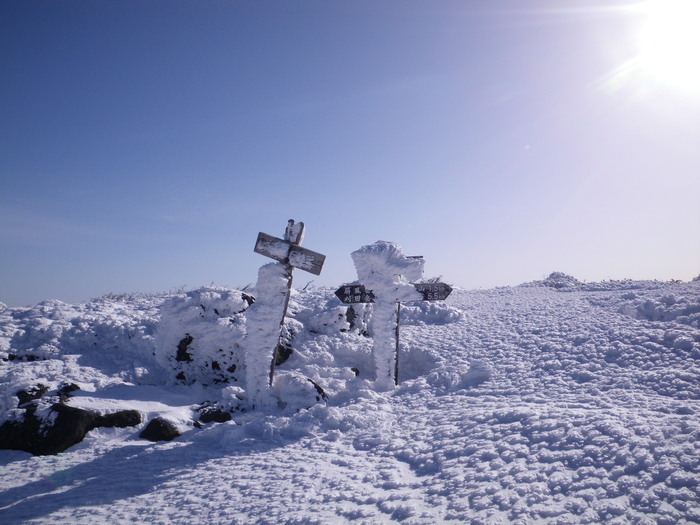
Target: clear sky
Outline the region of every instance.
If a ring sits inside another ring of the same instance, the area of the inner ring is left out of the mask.
[[[520,284],[560,270],[587,281],[611,278],[690,279],[700,274],[700,71],[699,11],[656,11],[645,2],[540,0],[428,1],[56,1],[6,0],[0,3],[0,301],[15,306],[52,298],[74,303],[111,292],[156,292],[211,284],[234,287],[256,282],[257,268],[268,260],[252,251],[258,231],[281,236],[288,218],[306,222],[305,247],[328,255],[321,277],[297,271],[294,283],[336,286],[357,278],[349,253],[378,239],[398,242],[407,254],[425,256],[427,274],[467,288]]]

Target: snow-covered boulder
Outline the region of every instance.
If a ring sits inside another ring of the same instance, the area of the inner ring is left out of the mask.
[[[135,426],[141,423],[141,414],[136,410],[123,410],[103,415],[92,411],[70,406],[65,402],[74,385],[68,385],[59,391],[49,392],[45,385],[39,384],[31,388],[17,392],[18,408],[12,412],[15,417],[4,422],[0,428],[0,449],[20,450],[37,455],[51,455],[60,453],[83,440],[87,433],[99,427],[126,427]]]
[[[243,313],[254,300],[252,296],[240,291],[213,287],[205,287],[172,297],[164,301],[160,308],[161,319],[155,336],[155,353],[157,361],[165,368],[171,372],[171,379],[190,384],[196,382],[207,384],[237,381],[243,361],[241,342],[245,334],[245,318]]]
[[[160,417],[156,417],[148,423],[148,424],[140,434],[139,437],[153,442],[162,441],[170,441],[180,435],[180,433],[175,425],[166,419]]]

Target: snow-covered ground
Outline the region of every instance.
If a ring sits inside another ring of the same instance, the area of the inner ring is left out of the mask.
[[[552,279],[523,286],[479,291],[457,290],[443,303],[404,303],[401,309],[400,386],[385,392],[373,389],[372,340],[363,334],[370,308],[358,307],[351,328],[343,306],[328,288],[293,292],[284,336],[293,353],[275,372],[274,393],[280,405],[249,410],[245,398],[245,302],[241,293],[208,287],[185,294],[153,297],[114,296],[76,305],[47,301],[30,308],[0,308],[0,422],[19,415],[17,392],[41,384],[49,387],[36,412],[46,415],[56,390],[70,382],[80,387],[66,403],[104,413],[135,407],[145,418],[138,427],[93,429],[84,441],[55,456],[34,456],[21,451],[0,450],[0,523],[305,523],[614,523],[669,524],[700,522],[700,282],[674,283],[623,281],[587,284],[556,274]],[[138,438],[141,430],[157,414],[172,422],[184,433],[173,441],[155,443]],[[195,424],[198,407],[206,402],[234,411],[231,422]],[[308,378],[324,390],[326,401]]]

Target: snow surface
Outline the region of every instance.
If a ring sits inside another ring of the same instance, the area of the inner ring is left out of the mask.
[[[233,413],[233,421],[194,426],[195,408],[205,402],[234,407],[247,387],[239,369],[224,384],[210,362],[224,339],[228,359],[244,367],[236,339],[249,319],[235,308],[241,292],[210,289],[159,297],[117,296],[76,305],[47,301],[30,308],[0,308],[0,419],[17,416],[17,391],[42,383],[53,389],[70,382],[82,387],[68,403],[106,413],[129,407],[141,411],[145,421],[137,428],[99,428],[61,455],[35,457],[20,451],[0,450],[0,523],[292,523],[610,523],[671,524],[700,522],[700,283],[618,282],[584,284],[568,281],[561,289],[543,283],[481,291],[454,290],[446,302],[402,304],[400,387],[384,393],[373,390],[372,340],[361,333],[369,306],[358,308],[358,321],[351,327],[344,307],[328,288],[293,292],[287,323],[294,354],[275,371],[275,406]],[[173,422],[185,433],[171,442],[151,443],[137,437],[148,421],[158,414]],[[181,333],[191,333],[191,361],[171,362],[166,349],[182,340]],[[173,379],[182,364],[198,379],[190,384]],[[321,386],[329,398],[322,402],[308,379]],[[208,323],[212,327],[205,337],[199,331]]]

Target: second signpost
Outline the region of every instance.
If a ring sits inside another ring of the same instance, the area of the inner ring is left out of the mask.
[[[351,253],[361,284],[345,284],[334,293],[342,302],[348,304],[373,303],[373,321],[374,335],[373,352],[377,377],[377,387],[386,390],[398,384],[399,370],[400,326],[400,311],[402,302],[425,301],[437,301],[446,299],[453,289],[448,285],[438,282],[417,283],[413,282],[422,278],[424,262],[421,257],[404,256],[399,246],[394,243],[383,241],[372,244]]]

